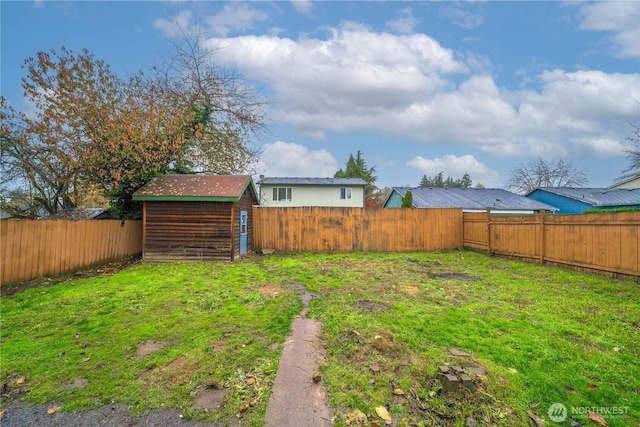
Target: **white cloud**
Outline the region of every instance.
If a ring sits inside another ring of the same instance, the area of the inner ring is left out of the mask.
[[[484,18],[481,13],[474,13],[468,10],[463,9],[460,4],[451,2],[442,7],[440,12],[440,16],[449,19],[452,24],[461,28],[470,29],[478,26],[484,23]]]
[[[640,3],[633,1],[607,1],[605,2],[596,2],[580,3],[579,15],[582,20],[580,28],[584,30],[603,31],[611,33],[610,39],[615,48],[615,55],[622,57],[640,57]]]
[[[313,4],[311,0],[291,0],[291,3],[296,11],[305,15],[309,15],[312,12],[313,8]]]
[[[211,31],[216,34],[225,37],[232,31],[242,31],[252,29],[255,21],[266,21],[269,17],[267,13],[258,9],[250,7],[245,3],[238,2],[234,2],[225,5],[221,12],[206,19],[206,21]]]
[[[486,186],[497,183],[501,177],[497,172],[490,169],[471,155],[464,155],[460,156],[450,155],[446,155],[440,158],[430,159],[426,159],[420,156],[406,162],[408,166],[418,170],[429,177],[433,177],[442,171],[445,178],[449,176],[455,179],[461,178],[465,173],[469,173],[474,185],[480,183]]]
[[[419,21],[413,15],[412,8],[408,7],[400,10],[397,15],[397,18],[391,21],[387,22],[386,27],[399,33],[409,34],[414,32],[414,30]]]
[[[169,20],[165,19],[156,19],[154,22],[154,26],[162,31],[165,37],[170,38],[180,38],[185,34],[189,34],[190,31],[195,31],[196,27],[191,25],[193,14],[191,11],[183,10]]]
[[[332,177],[338,169],[338,163],[334,156],[325,149],[317,150],[311,150],[306,146],[299,144],[280,141],[265,145],[261,158],[260,163],[254,167],[257,173],[267,176],[276,177]]]
[[[261,10],[249,7],[246,3],[234,2],[225,5],[219,13],[210,16],[205,19],[206,28],[201,28],[201,24],[192,24],[193,14],[191,11],[183,10],[169,20],[165,19],[158,19],[154,22],[154,26],[162,31],[165,37],[171,38],[182,37],[183,33],[192,34],[203,32],[212,33],[225,38],[231,32],[238,32],[252,29],[255,22],[267,21],[269,17],[267,13]]]
[[[488,59],[469,54],[463,58],[425,34],[399,35],[375,32],[358,23],[344,22],[338,27],[329,29],[326,39],[306,37],[295,39],[273,36],[251,36],[209,39],[210,46],[217,47],[221,60],[238,68],[245,77],[268,86],[271,91],[272,118],[295,126],[298,132],[321,139],[333,132],[372,132],[431,143],[465,145],[501,157],[534,155],[549,158],[594,155],[602,157],[622,156],[621,145],[628,133],[628,121],[636,120],[639,112],[640,74],[607,73],[595,70],[576,71],[550,70],[531,77],[538,85],[538,89],[509,90],[498,86],[491,75],[492,67]]]

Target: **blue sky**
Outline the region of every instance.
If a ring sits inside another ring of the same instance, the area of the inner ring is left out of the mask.
[[[66,47],[78,52],[85,47],[122,75],[148,69],[171,54],[178,21],[183,29],[205,33],[207,46],[218,48],[215,60],[238,71],[268,103],[269,133],[254,142],[262,148],[262,158],[251,172],[268,176],[331,176],[345,164],[349,154],[361,150],[369,166],[376,166],[379,186],[417,185],[424,174],[432,176],[441,171],[455,178],[468,171],[473,181],[489,187],[504,187],[512,168],[537,156],[550,160],[567,159],[586,172],[591,187],[611,186],[628,164],[624,151],[633,130],[629,122],[640,125],[640,2],[402,2],[263,1],[209,2],[21,2],[1,1],[1,92],[12,104],[27,112],[32,108],[21,99],[22,61],[39,51]]]

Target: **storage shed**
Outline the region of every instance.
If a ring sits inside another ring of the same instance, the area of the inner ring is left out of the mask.
[[[199,261],[222,260],[231,261],[252,250],[252,206],[259,203],[255,187],[250,176],[233,175],[162,175],[151,181],[134,193],[133,200],[143,202],[143,259],[149,261]]]

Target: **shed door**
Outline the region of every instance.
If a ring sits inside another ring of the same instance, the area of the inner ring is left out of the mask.
[[[240,213],[240,255],[247,253],[247,237],[248,223],[247,225],[248,218],[248,214],[246,210],[241,210]]]

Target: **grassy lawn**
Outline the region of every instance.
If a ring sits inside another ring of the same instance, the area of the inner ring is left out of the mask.
[[[252,258],[233,263],[211,264],[137,264],[115,274],[67,281],[55,285],[30,289],[0,300],[0,376],[7,395],[39,403],[60,404],[63,410],[80,410],[116,401],[130,406],[136,414],[157,407],[179,408],[186,418],[223,419],[240,414],[248,425],[261,425],[280,351],[293,319],[303,308],[300,299],[286,285],[296,281],[322,297],[312,301],[309,316],[322,320],[328,363],[321,368],[341,426],[356,417],[356,408],[384,425],[375,410],[384,405],[397,425],[441,425],[464,426],[468,416],[482,425],[529,426],[529,411],[553,425],[546,411],[554,403],[563,403],[574,421],[590,424],[587,408],[599,408],[610,426],[640,425],[640,287],[637,281],[616,279],[485,256],[475,252],[459,251],[448,253],[372,254],[303,254]],[[437,374],[440,365],[482,368],[486,375],[471,375],[476,389],[445,392]],[[203,390],[227,389],[220,412],[194,410],[194,402]],[[163,348],[147,355],[139,354],[139,344],[153,342]],[[449,348],[463,350],[468,356],[454,356]]]

